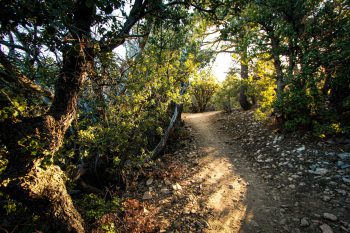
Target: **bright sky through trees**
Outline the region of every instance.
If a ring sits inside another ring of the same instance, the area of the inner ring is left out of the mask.
[[[233,65],[234,64],[233,59],[230,53],[219,53],[216,58],[212,67],[212,70],[214,74],[220,82],[224,81],[229,70]]]

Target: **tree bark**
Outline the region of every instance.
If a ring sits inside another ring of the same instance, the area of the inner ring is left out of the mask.
[[[275,37],[272,34],[271,38],[272,50],[272,54],[274,61],[274,66],[276,73],[276,98],[277,104],[275,104],[274,113],[277,115],[282,115],[282,111],[280,107],[282,103],[283,99],[283,94],[285,85],[284,80],[280,57],[280,54],[278,50],[279,46],[279,40]]]
[[[67,192],[65,184],[63,171],[57,166],[51,165],[44,168],[41,167],[42,160],[34,160],[32,166],[27,168],[24,175],[14,175],[13,177],[9,177],[2,184],[1,190],[4,191],[13,198],[23,203],[28,207],[36,212],[41,218],[45,232],[75,232],[80,233],[84,232],[83,221],[80,215],[76,210],[70,196]]]
[[[72,28],[77,31],[72,32],[74,43],[63,52],[63,65],[55,87],[55,95],[50,110],[43,116],[23,119],[19,122],[4,122],[0,127],[0,134],[1,140],[6,146],[9,152],[8,158],[9,162],[7,167],[1,178],[0,185],[1,190],[7,193],[13,198],[25,204],[40,216],[48,232],[75,232],[80,233],[85,232],[83,220],[75,208],[65,186],[64,174],[60,168],[52,164],[54,154],[62,145],[65,133],[76,115],[78,95],[82,86],[93,66],[94,56],[92,50],[88,45],[90,38],[90,28],[92,24],[95,9],[83,0],[77,0],[75,9]],[[16,72],[11,75],[22,75]]]
[[[247,110],[251,109],[252,105],[253,104],[248,101],[248,98],[246,94],[247,88],[247,86],[245,82],[246,81],[248,80],[248,64],[246,52],[245,50],[241,55],[241,78],[242,82],[240,88],[239,99],[239,103],[243,110]]]

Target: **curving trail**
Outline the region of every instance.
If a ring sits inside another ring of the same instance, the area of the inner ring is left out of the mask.
[[[262,179],[249,168],[249,164],[241,153],[238,145],[233,144],[231,139],[222,131],[216,127],[214,123],[221,120],[218,117],[220,112],[206,112],[208,113],[188,114],[183,114],[184,121],[192,127],[200,155],[198,170],[195,174],[195,178],[202,181],[202,193],[207,206],[212,209],[212,215],[208,222],[210,226],[204,231],[209,232],[228,232],[232,233],[237,232],[283,232],[283,228],[278,224],[282,215],[279,211],[281,206],[279,194],[274,192],[271,188],[264,183]]]

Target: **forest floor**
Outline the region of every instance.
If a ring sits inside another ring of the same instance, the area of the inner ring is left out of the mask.
[[[320,232],[324,233],[337,232],[350,232],[350,153],[346,152],[348,145],[342,143],[350,143],[346,140],[334,140],[320,141],[308,133],[280,134],[267,125],[255,120],[252,111],[244,112],[237,110],[232,113],[211,112],[195,114],[183,114],[185,128],[182,133],[182,140],[178,142],[178,148],[175,152],[167,154],[143,171],[144,175],[124,197],[139,200],[142,204],[142,210],[138,212],[137,223],[140,229],[155,229],[159,232],[274,232]]]

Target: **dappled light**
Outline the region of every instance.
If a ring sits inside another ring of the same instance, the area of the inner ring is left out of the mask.
[[[210,226],[208,232],[238,232],[242,230],[242,225],[249,224],[254,217],[254,210],[260,206],[248,207],[254,200],[258,194],[250,195],[249,187],[249,183],[244,177],[245,173],[238,166],[240,155],[238,150],[229,147],[225,142],[225,137],[219,134],[212,128],[210,119],[219,116],[221,112],[209,112],[202,114],[184,114],[184,119],[195,129],[194,134],[198,134],[199,142],[199,146],[198,150],[202,157],[199,170],[194,175],[195,178],[202,181],[203,193],[205,193],[207,205],[212,209],[213,217],[209,222]]]

